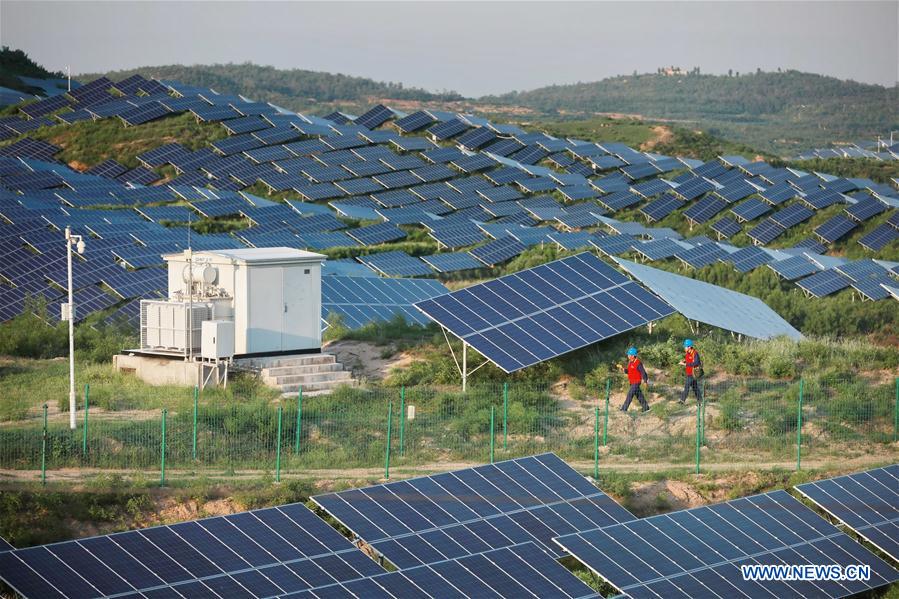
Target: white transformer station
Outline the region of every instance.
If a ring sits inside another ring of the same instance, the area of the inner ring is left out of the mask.
[[[161,300],[141,300],[141,347],[116,357],[118,368],[134,371],[149,382],[182,382],[190,384],[195,372],[202,387],[208,370],[214,366],[218,380],[220,367],[235,359],[251,359],[321,352],[321,267],[326,257],[320,254],[283,247],[197,251],[187,251],[162,256],[168,265],[168,298]],[[159,372],[160,365],[168,367],[169,373]]]

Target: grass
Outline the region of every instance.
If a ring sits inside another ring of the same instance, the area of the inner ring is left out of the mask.
[[[110,118],[45,127],[28,133],[27,137],[46,141],[64,148],[56,157],[73,167],[87,168],[111,158],[129,167],[139,166],[136,156],[166,143],[180,143],[191,150],[195,150],[227,136],[225,129],[217,124],[198,123],[192,115],[187,113],[167,117],[136,127],[125,127],[119,119]],[[0,142],[0,147],[13,143],[25,135]]]

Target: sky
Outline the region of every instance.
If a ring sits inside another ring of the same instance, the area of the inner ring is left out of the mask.
[[[253,63],[361,76],[434,90],[454,90],[468,97],[530,89],[546,85],[593,81],[622,74],[653,72],[660,66],[700,67],[703,73],[794,69],[889,86],[899,81],[899,2],[826,1],[780,2],[511,2],[146,2],[18,1],[0,0],[0,43],[23,50],[50,70],[90,73],[166,64]]]

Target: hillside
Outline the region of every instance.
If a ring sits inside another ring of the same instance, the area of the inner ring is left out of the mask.
[[[19,49],[14,50],[2,45],[0,49],[0,86],[30,93],[36,93],[41,91],[23,84],[17,77],[22,76],[43,79],[63,77],[62,73],[51,72],[35,62],[23,51]]]
[[[887,88],[794,71],[723,76],[691,74],[680,76],[650,74],[614,77],[597,82],[552,86],[480,99],[486,102],[526,107],[548,114],[576,118],[597,113],[621,113],[691,122],[709,131],[766,150],[784,154],[796,149],[863,137],[872,137],[899,126],[897,88]]]
[[[119,80],[135,74],[166,80],[176,80],[185,84],[214,89],[221,93],[240,94],[258,101],[270,102],[297,111],[311,111],[322,114],[337,109],[360,112],[372,104],[372,98],[387,98],[412,101],[452,101],[462,99],[454,92],[432,93],[422,89],[404,87],[402,83],[378,82],[371,79],[299,69],[284,70],[248,63],[238,64],[193,65],[189,66],[177,65],[149,66],[103,74],[114,80]],[[87,81],[99,77],[99,74],[80,74],[78,80]]]

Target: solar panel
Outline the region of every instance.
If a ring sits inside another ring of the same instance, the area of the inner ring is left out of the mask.
[[[304,590],[310,587],[376,575],[385,572],[345,538],[300,503],[236,514],[71,541],[4,553],[0,558],[0,575],[18,592],[27,597],[79,597],[145,593],[149,596],[212,596],[216,593],[226,596],[269,596]]]
[[[388,120],[394,117],[394,114],[392,110],[382,105],[377,105],[365,113],[354,120],[355,124],[365,127],[369,129],[374,129],[386,122]]]
[[[798,281],[797,285],[812,296],[820,298],[837,292],[850,286],[852,280],[832,269],[824,270]]]
[[[512,372],[583,347],[673,313],[669,306],[588,252],[576,255],[463,289],[415,306],[505,371]]]
[[[732,263],[738,272],[747,273],[758,267],[769,263],[774,260],[769,253],[757,246],[746,246],[730,254],[725,254],[720,258],[722,261]]]
[[[428,265],[417,258],[413,257],[406,253],[401,251],[392,251],[386,252],[359,256],[358,260],[370,268],[387,276],[404,276],[411,277],[432,275],[433,271]]]
[[[482,154],[476,154],[474,155],[456,159],[450,162],[450,164],[465,173],[472,173],[491,168],[496,166],[497,164],[494,160]]]
[[[449,225],[442,225],[439,221],[432,224],[430,234],[436,241],[445,247],[452,249],[476,244],[482,242],[485,238],[483,232],[473,223],[469,222],[453,223]]]
[[[475,151],[496,139],[496,134],[487,127],[478,127],[467,132],[460,136],[456,141],[458,145],[469,150]]]
[[[547,236],[563,249],[570,251],[587,248],[591,247],[590,242],[593,238],[593,234],[585,231],[579,232],[559,232],[551,233]]]
[[[718,234],[720,238],[728,239],[739,233],[742,229],[741,225],[736,221],[733,218],[725,216],[714,223],[709,227]]]
[[[398,129],[404,133],[410,133],[421,129],[435,122],[435,119],[425,111],[419,111],[397,120],[394,124]]]
[[[686,201],[692,200],[707,192],[715,190],[715,186],[703,177],[695,177],[682,183],[673,189],[673,193],[677,195]]]
[[[649,241],[637,242],[635,241],[632,245],[633,250],[641,255],[646,259],[652,261],[660,260],[672,257],[679,252],[683,252],[686,248],[676,241],[669,239],[658,239]]]
[[[802,202],[814,209],[820,210],[837,203],[844,203],[845,199],[841,194],[833,190],[825,189],[815,190],[800,198]]]
[[[426,256],[420,258],[438,272],[442,273],[481,268],[483,265],[467,252],[456,252],[452,253],[437,254]]]
[[[158,102],[155,101],[135,107],[131,109],[121,112],[118,116],[125,124],[134,126],[146,123],[171,114],[167,108]]]
[[[868,196],[855,204],[847,207],[844,211],[846,215],[856,221],[861,222],[865,221],[887,210],[887,205],[871,196]]]
[[[775,491],[719,504],[661,515],[558,538],[556,542],[621,592],[634,597],[693,597],[704,596],[727,597],[739,596],[758,597],[844,597],[899,580],[899,573],[784,491]],[[871,579],[867,581],[811,581],[799,580],[758,582],[744,579],[740,566],[761,564],[803,565],[834,564],[845,566],[863,564],[871,566]]]
[[[439,281],[428,279],[405,279],[346,276],[322,276],[322,317],[326,318],[331,313],[339,315],[347,327],[353,329],[359,328],[373,322],[387,321],[401,315],[407,323],[425,325],[429,320],[412,306],[415,302],[444,294],[448,291]]]
[[[899,239],[899,230],[888,223],[882,223],[859,239],[859,244],[871,251],[879,251],[897,239]]]
[[[686,250],[679,251],[675,256],[686,265],[696,269],[699,269],[712,264],[727,256],[727,252],[715,243],[705,243]]]
[[[491,267],[506,261],[524,252],[528,248],[520,241],[510,236],[495,239],[474,249],[469,252],[472,256],[485,265]]]
[[[714,196],[707,196],[691,206],[684,211],[684,216],[691,221],[697,224],[703,224],[722,211],[727,207],[727,203],[723,200]]]
[[[596,199],[610,210],[615,211],[627,208],[643,201],[642,197],[626,189],[612,192],[608,195],[601,196]]]
[[[561,530],[572,531],[634,520],[634,516],[615,502],[553,454],[549,453],[430,476],[420,477],[350,491],[314,496],[312,500],[361,538],[402,570],[531,541],[549,556],[561,555],[550,539]]]
[[[347,234],[354,239],[363,245],[369,246],[376,245],[405,238],[407,234],[393,224],[385,222],[349,230],[348,229]]]
[[[747,232],[747,236],[757,243],[763,245],[769,243],[785,232],[785,228],[771,219],[767,218]]]
[[[811,261],[803,256],[793,256],[786,259],[769,263],[768,266],[783,279],[791,281],[819,272],[821,269]]]
[[[814,216],[814,212],[805,206],[797,203],[786,207],[773,214],[770,219],[780,225],[786,230]]]
[[[826,243],[833,243],[845,236],[858,227],[858,223],[839,213],[814,229],[814,233]]]
[[[649,203],[639,210],[650,222],[662,220],[667,216],[672,213],[682,205],[682,201],[676,196],[669,194],[665,194],[660,198]],[[604,199],[600,197],[600,202]]]
[[[468,125],[458,119],[455,118],[435,125],[426,130],[437,140],[444,140],[456,136],[470,128]]]

